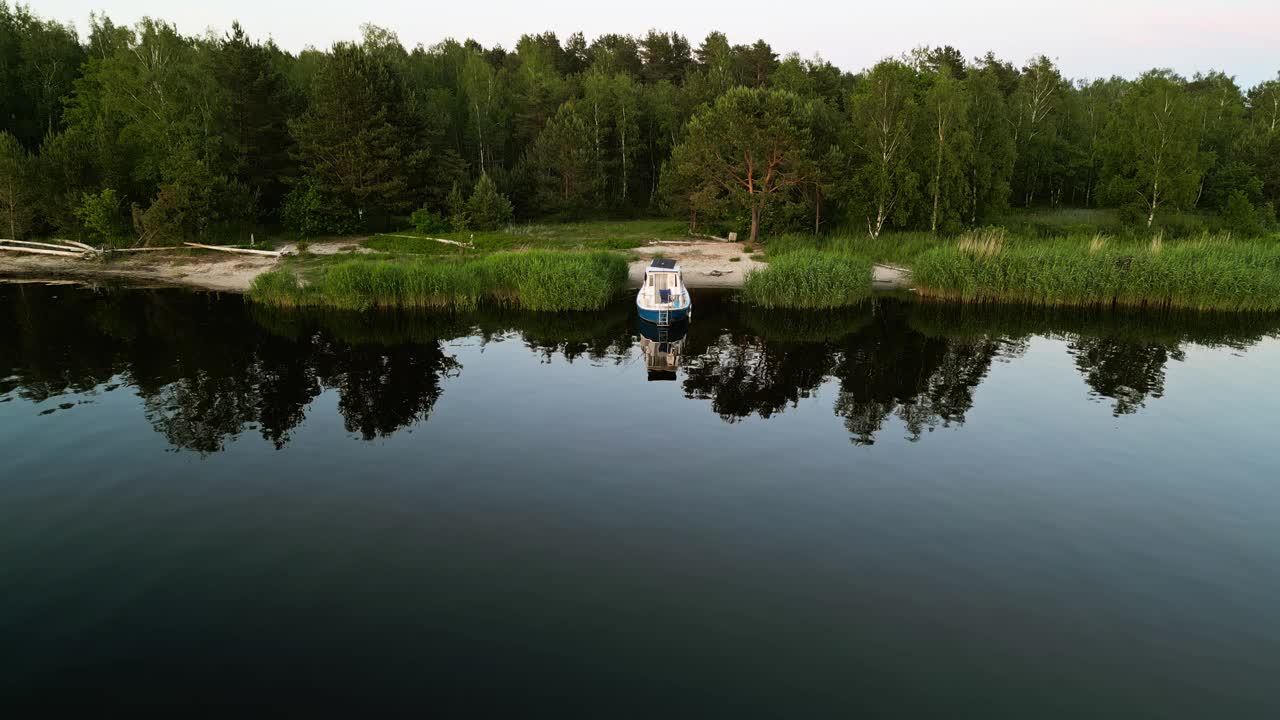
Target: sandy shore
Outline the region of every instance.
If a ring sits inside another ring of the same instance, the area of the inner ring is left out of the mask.
[[[743,252],[743,245],[738,243],[706,241],[702,242],[673,242],[639,248],[633,251],[649,258],[659,256],[676,259],[682,267],[684,280],[688,288],[737,288],[742,286],[748,271],[765,267],[766,263],[754,260],[752,256]],[[910,271],[904,268],[878,264],[873,266],[874,275],[873,286],[877,289],[910,289]],[[630,285],[637,288],[643,283],[645,267],[650,263],[648,259],[630,263]]]
[[[114,259],[106,263],[96,261],[29,255],[0,257],[0,276],[122,280],[185,286],[219,291],[246,292],[256,276],[274,267],[278,259],[269,257],[235,256],[218,253],[178,254],[146,253],[124,258]]]
[[[740,243],[703,241],[699,242],[669,242],[637,248],[632,251],[647,258],[630,264],[630,285],[637,288],[644,282],[644,271],[652,258],[657,256],[676,259],[681,266],[685,284],[690,288],[730,288],[741,287],[747,271],[766,266],[743,252],[744,246]]]
[[[278,258],[208,252],[180,252],[176,253],[145,253],[115,257],[109,263],[36,255],[6,254],[0,257],[0,276],[56,278],[115,279],[179,285],[228,292],[246,292],[254,278],[276,266]],[[644,270],[652,257],[659,256],[677,259],[682,267],[686,284],[691,288],[741,288],[748,271],[766,266],[743,251],[743,244],[711,241],[666,242],[634,249],[634,253],[647,258],[630,263],[630,284],[636,288],[643,282]],[[360,238],[310,243],[309,253],[324,255],[352,252],[363,254],[377,254],[359,245]],[[877,264],[874,284],[878,289],[909,288],[909,271]],[[287,245],[282,248],[287,253],[296,252],[296,246]]]

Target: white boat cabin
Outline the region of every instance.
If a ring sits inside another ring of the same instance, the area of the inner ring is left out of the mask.
[[[646,270],[644,284],[640,289],[637,300],[639,305],[646,309],[655,309],[677,310],[688,306],[689,296],[683,283],[680,266],[672,259],[659,258],[654,260]]]

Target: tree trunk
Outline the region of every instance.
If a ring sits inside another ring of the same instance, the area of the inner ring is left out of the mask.
[[[760,218],[760,208],[757,206],[753,206],[751,212],[751,230],[750,237],[752,244],[758,241],[759,226]]]
[[[1147,223],[1148,228],[1152,227],[1156,210],[1159,202],[1159,181],[1157,178],[1153,183],[1153,188],[1151,198],[1149,204],[1149,211]]]
[[[597,170],[600,181],[607,182],[604,169],[604,160],[601,148],[600,123],[599,112],[599,104],[594,102],[593,109],[594,141]]]
[[[821,213],[822,195],[821,188],[816,186],[815,189],[815,206],[814,229],[814,235],[816,236],[820,235]]]
[[[941,187],[941,177],[943,154],[943,147],[945,140],[945,131],[941,114],[941,110],[939,110],[937,141],[937,149],[935,167],[933,202],[931,221],[931,232],[937,234]]]
[[[935,173],[932,214],[931,215],[931,232],[937,234],[940,200],[940,190],[941,163],[942,157],[941,152],[941,148],[939,148]]]
[[[868,230],[869,234],[872,239],[877,239],[882,230],[884,224],[887,219],[887,210],[883,204],[878,206],[877,215],[873,225],[871,218],[868,218]]]
[[[627,147],[626,120],[626,105],[622,102],[621,111],[621,117],[622,121],[619,129],[621,138],[621,157],[622,175],[621,179],[622,199],[625,205],[627,199],[628,191]]]
[[[977,177],[976,166],[971,173],[972,180],[971,183],[971,226],[976,226],[976,220],[978,205],[978,196]]]
[[[475,110],[479,149],[479,157],[481,174],[486,175],[485,158],[485,146],[483,130],[478,102],[473,101],[473,106]]]

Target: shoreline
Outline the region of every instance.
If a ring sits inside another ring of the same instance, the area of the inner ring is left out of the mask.
[[[107,263],[33,255],[6,255],[0,258],[0,278],[34,278],[129,281],[244,294],[248,292],[254,279],[261,274],[279,268],[280,259],[242,255],[230,257],[221,254],[196,251],[179,251],[174,253],[114,258]],[[765,268],[767,264],[742,251],[742,244],[713,241],[669,242],[635,248],[631,252],[644,258],[628,262],[628,288],[637,288],[643,281],[644,269],[653,257],[672,257],[683,266],[686,285],[691,289],[741,289],[748,271]],[[362,257],[376,257],[383,254],[359,246],[359,238],[311,243],[307,250],[311,255],[329,256],[348,253]],[[878,263],[874,268],[873,289],[910,289],[910,270]],[[298,251],[294,243],[281,248],[287,253]]]

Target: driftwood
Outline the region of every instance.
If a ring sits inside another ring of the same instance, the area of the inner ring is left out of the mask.
[[[207,245],[187,242],[183,244],[189,247],[233,253],[258,255],[261,256],[280,257],[283,253],[279,251],[270,251],[235,248]]]
[[[474,243],[465,243],[446,239],[417,236],[413,236],[401,234],[386,234],[386,236],[431,241],[451,245],[467,248],[474,248]]]
[[[57,242],[66,244],[77,247],[89,252],[99,252],[99,250],[87,244],[71,240],[59,239],[55,239]]]
[[[732,270],[723,271],[717,270],[712,270],[702,273],[705,275],[713,277],[719,277],[733,273]]]
[[[81,258],[86,254],[82,252],[70,250],[51,250],[28,247],[16,247],[0,244],[0,251],[17,252],[22,253],[37,254],[73,258]]]
[[[49,243],[3,239],[0,239],[0,245],[5,243],[24,246],[37,247],[77,253],[85,251],[97,252],[87,246],[83,247]]]
[[[165,247],[145,247],[123,248],[118,248],[108,249],[107,252],[112,253],[150,252],[155,251],[162,251],[185,250],[189,248],[182,246],[167,246]]]

